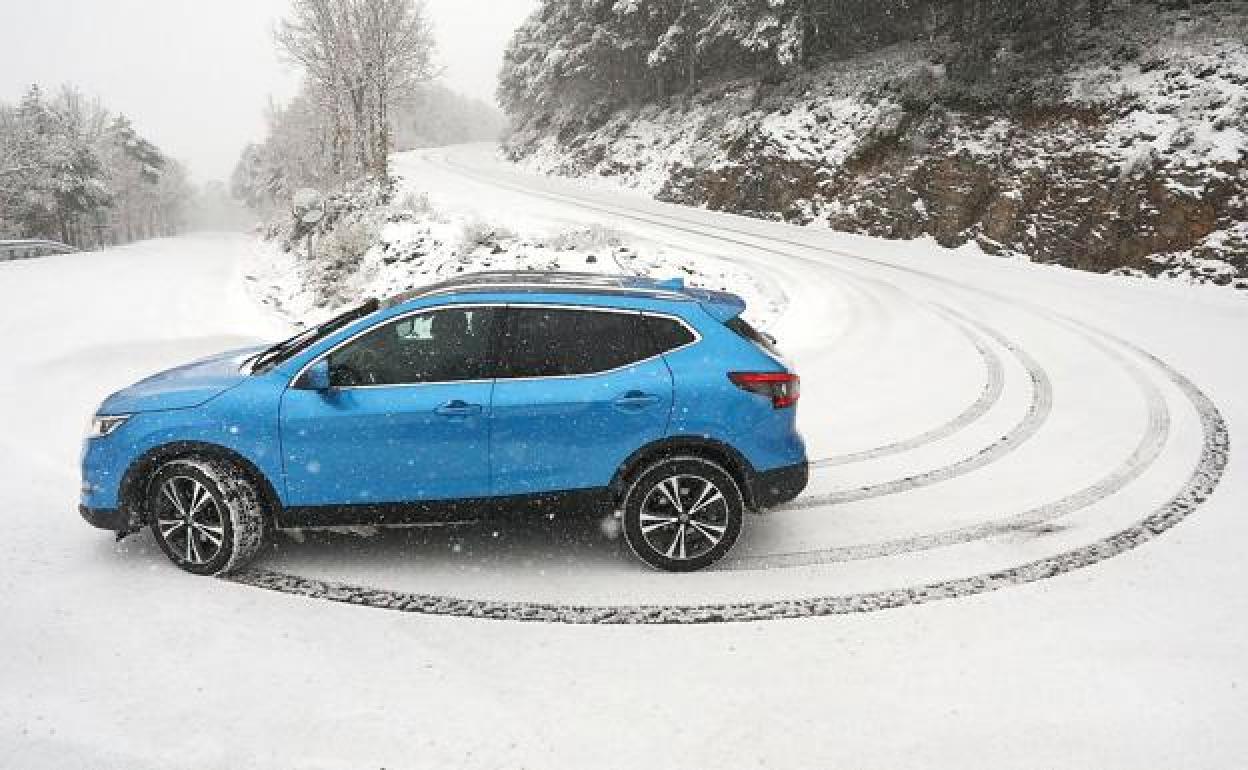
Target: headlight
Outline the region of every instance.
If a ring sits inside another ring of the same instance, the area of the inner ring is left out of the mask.
[[[87,436],[89,438],[100,438],[109,435],[129,419],[130,415],[96,415],[92,420]]]

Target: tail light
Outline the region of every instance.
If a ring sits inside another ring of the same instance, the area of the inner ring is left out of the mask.
[[[753,373],[747,372],[729,373],[729,379],[736,385],[744,390],[769,398],[776,409],[780,409],[795,406],[800,396],[800,379],[796,374],[784,372]]]

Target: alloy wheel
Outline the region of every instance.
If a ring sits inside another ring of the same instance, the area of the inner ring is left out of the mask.
[[[696,559],[708,553],[722,541],[729,527],[729,509],[727,500],[721,490],[710,480],[692,474],[681,474],[668,477],[655,484],[643,501],[640,513],[641,532],[650,548],[670,559],[684,561]]]
[[[157,498],[156,529],[171,553],[192,565],[208,564],[219,555],[224,544],[225,533],[223,516],[215,498],[202,482],[188,476],[173,476],[164,481]]]

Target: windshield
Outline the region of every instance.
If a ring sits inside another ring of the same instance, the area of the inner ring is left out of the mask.
[[[318,341],[349,324],[378,310],[380,306],[378,299],[369,299],[364,303],[314,327],[310,327],[285,340],[281,341],[259,353],[250,360],[250,371],[254,374],[264,374]]]

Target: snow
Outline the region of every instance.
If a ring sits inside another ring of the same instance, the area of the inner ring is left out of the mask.
[[[1005,115],[959,109],[965,99],[946,99],[925,110],[902,107],[909,93],[917,102],[950,86],[928,43],[902,44],[824,64],[780,86],[761,88],[748,80],[709,83],[696,94],[639,108],[621,107],[600,126],[587,128],[579,113],[555,110],[550,124],[522,125],[507,142],[523,170],[587,180],[600,190],[629,190],[645,197],[694,202],[802,222],[816,228],[834,227],[862,232],[913,234],[909,220],[928,233],[942,232],[942,211],[885,203],[883,212],[854,198],[894,199],[885,185],[873,190],[871,176],[858,168],[882,153],[893,165],[881,163],[884,180],[905,177],[885,148],[900,136],[911,167],[946,157],[975,162],[999,200],[1017,199],[1027,180],[1050,179],[1055,192],[1082,182],[1069,169],[1092,169],[1118,175],[1128,189],[1153,174],[1168,193],[1163,210],[1179,199],[1216,201],[1219,229],[1234,223],[1241,206],[1225,200],[1248,157],[1248,48],[1244,43],[1242,14],[1227,14],[1225,25],[1207,20],[1192,28],[1158,23],[1154,12],[1139,8],[1127,13],[1120,41],[1083,45],[1068,70],[1052,83],[1035,82],[1042,95],[1031,109]],[[996,250],[1008,256],[1080,264],[1080,255],[1065,248],[1071,235],[1056,235],[1061,226],[1023,208],[1017,226],[1031,238],[997,236]],[[1215,253],[1211,237],[1202,249],[1204,259],[1219,258],[1225,265],[1213,274],[1189,269],[1191,254],[1150,255],[1161,267],[1147,272],[1183,283],[1211,282],[1243,288],[1241,248]],[[762,177],[777,188],[785,178],[797,182],[789,194],[738,196],[729,185]],[[976,226],[959,225],[958,238],[984,237],[989,221],[967,205]],[[1114,222],[1089,219],[1092,235],[1103,243]],[[1141,256],[1105,253],[1102,261],[1134,264]],[[1013,219],[1013,205],[992,219],[996,232]],[[869,194],[846,181],[857,177]]]
[[[9,345],[0,378],[0,506],[6,521],[0,549],[0,764],[16,767],[797,767],[1230,767],[1248,752],[1244,612],[1247,461],[1235,452],[1212,497],[1153,541],[1071,573],[971,596],[827,618],[681,627],[517,623],[383,611],[186,576],[172,568],[146,534],[117,543],[76,516],[78,446],[85,418],[106,393],[157,368],[287,331],[288,318],[251,298],[298,295],[268,284],[283,272],[281,256],[243,236],[194,235],[111,250],[0,264],[0,335]],[[1086,274],[936,247],[931,241],[888,242],[671,206],[570,182],[529,176],[496,161],[491,146],[406,153],[395,160],[409,187],[430,190],[443,217],[509,226],[519,241],[598,227],[663,265],[687,265],[773,300],[772,328],[804,377],[800,417],[814,459],[870,455],[817,470],[808,496],[843,500],[751,517],[734,563],[690,577],[646,573],[604,539],[472,530],[286,537],[258,566],[304,578],[456,597],[598,606],[794,599],[890,590],[982,574],[1070,552],[1141,520],[1207,467],[1209,417],[1171,371],[1180,372],[1213,401],[1235,440],[1248,426],[1243,343],[1248,317],[1243,300],[1213,289]],[[983,525],[1004,526],[987,538],[841,561],[792,558]],[[408,221],[385,231],[392,242],[458,238],[463,227]],[[1003,525],[1088,488],[1080,503],[1026,528]],[[383,288],[403,275],[381,261],[358,289]],[[1166,367],[1113,338],[1143,347]]]
[[[1130,146],[1129,153],[1153,151],[1170,156],[1172,164],[1216,172],[1217,164],[1240,162],[1248,151],[1248,134],[1242,124],[1242,116],[1248,108],[1248,87],[1242,73],[1248,72],[1248,51],[1241,45],[1210,52],[1199,52],[1176,48],[1164,51],[1167,66],[1142,67],[1139,63],[1118,68],[1098,67],[1078,72],[1070,79],[1074,103],[1122,101],[1124,116],[1115,121],[1096,151],[1111,156],[1122,156],[1126,164],[1131,158],[1122,149]]]

